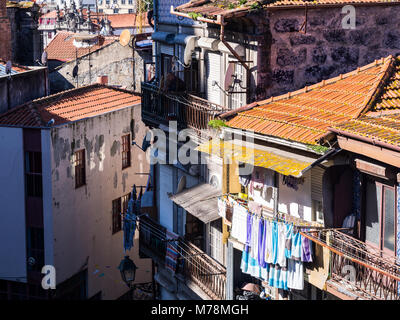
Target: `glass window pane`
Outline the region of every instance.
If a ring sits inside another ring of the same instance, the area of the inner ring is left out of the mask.
[[[395,226],[395,201],[394,190],[390,188],[384,188],[385,201],[384,206],[385,204],[385,210],[384,233],[384,247],[389,250],[394,251],[395,245],[395,232],[394,234]]]
[[[377,186],[374,182],[367,182],[366,209],[366,241],[370,242],[379,246],[380,227],[380,213],[381,191],[381,186]]]

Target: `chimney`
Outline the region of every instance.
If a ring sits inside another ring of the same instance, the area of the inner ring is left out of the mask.
[[[97,79],[97,83],[100,84],[104,85],[108,85],[108,76],[104,75],[100,76],[98,76]]]
[[[11,38],[11,27],[9,19],[7,16],[6,0],[0,0],[0,55],[0,59],[7,61],[12,59]]]

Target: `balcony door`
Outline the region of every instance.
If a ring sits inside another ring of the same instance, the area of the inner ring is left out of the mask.
[[[396,221],[396,200],[395,187],[378,182],[371,179],[367,179],[366,188],[366,206],[365,229],[365,239],[367,243],[393,256],[395,251]]]

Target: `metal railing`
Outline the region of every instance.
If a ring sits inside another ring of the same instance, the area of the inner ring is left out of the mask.
[[[226,285],[226,268],[197,247],[191,243],[179,237],[176,242],[176,248],[178,252],[176,272],[184,276],[185,279],[191,281],[207,295],[212,299],[219,300],[225,299]],[[165,266],[166,251],[168,242],[166,235],[166,229],[148,218],[140,218],[138,226],[139,232],[139,251],[148,256],[161,265]]]
[[[191,243],[180,239],[180,246],[182,249],[181,257],[184,262],[183,273],[186,279],[190,280],[203,290],[209,297],[215,300],[224,300],[226,296],[226,268],[221,265],[197,247]]]
[[[336,229],[322,229],[324,230],[302,232],[302,234],[314,242],[327,248],[331,251],[330,267],[331,271],[331,279],[337,285],[342,285],[344,288],[362,299],[391,300],[400,300],[400,293],[399,289],[400,277],[400,265],[396,263],[396,258],[363,242],[352,237]]]
[[[142,92],[142,119],[146,122],[153,124],[161,124],[168,125],[168,120],[177,120],[179,129],[190,128],[197,130],[203,130],[208,128],[208,122],[213,119],[219,114],[228,111],[228,109],[224,107],[193,95],[185,93],[165,92],[155,85],[150,83],[142,82],[141,86]]]

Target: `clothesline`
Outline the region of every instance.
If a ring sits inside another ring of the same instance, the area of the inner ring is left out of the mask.
[[[259,214],[252,212],[248,207],[248,201],[243,199],[237,198],[229,194],[227,198],[228,201],[232,201],[236,204],[240,205],[246,209],[250,214],[254,214],[259,216],[265,220],[282,222],[289,223],[298,228],[305,229],[313,228],[314,229],[323,229],[324,227],[320,225],[316,225],[315,223],[302,220],[299,218],[280,212],[274,215],[271,209],[262,205],[258,205],[263,209],[263,212]],[[270,212],[274,216],[269,216],[264,213],[265,211]],[[226,198],[227,196],[223,195],[222,197]]]

